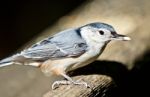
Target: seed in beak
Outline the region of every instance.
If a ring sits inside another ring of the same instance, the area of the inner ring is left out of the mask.
[[[132,39],[131,38],[126,36],[124,37],[123,38],[124,41],[128,41]]]
[[[115,34],[113,38],[112,36],[112,40],[118,40],[127,41],[131,40],[131,38],[124,35],[116,34]]]

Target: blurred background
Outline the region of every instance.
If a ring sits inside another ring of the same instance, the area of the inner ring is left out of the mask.
[[[42,32],[45,29],[57,21],[58,19],[71,11],[81,4],[84,0],[52,0],[54,1],[48,0],[42,0],[44,1],[38,0],[25,0],[19,1],[21,0],[17,0],[11,1],[13,0],[8,0],[0,3],[1,7],[0,24],[0,44],[2,45],[0,48],[0,58],[6,57],[7,56],[11,53],[16,51],[19,48],[29,41],[38,34]]]
[[[119,93],[118,92],[119,96],[132,97],[136,96],[141,96],[146,97],[150,96],[149,92],[146,88],[149,84],[148,80],[149,76],[150,52],[149,53],[150,45],[149,43],[150,39],[150,10],[150,4],[149,0],[86,0],[12,0],[4,0],[6,1],[1,1],[0,6],[1,6],[0,11],[0,59],[8,56],[25,47],[27,47],[40,40],[50,35],[65,29],[72,27],[76,27],[92,22],[105,22],[110,24],[114,26],[117,31],[122,34],[126,34],[132,38],[132,41],[126,43],[124,42],[112,42],[106,49],[102,55],[99,59],[103,60],[120,62],[124,65],[127,70],[127,72],[119,73],[123,71],[113,71],[114,74],[118,74],[115,80],[119,87],[119,89],[124,92]],[[50,78],[44,76],[39,69],[28,66],[15,66],[17,65],[1,68],[0,69],[0,97],[40,97],[47,91],[51,88],[50,84],[51,80]],[[114,76],[109,75],[113,78]]]

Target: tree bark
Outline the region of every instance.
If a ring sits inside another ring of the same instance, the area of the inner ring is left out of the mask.
[[[73,79],[80,80],[88,81],[88,83],[91,83],[90,88],[87,88],[83,86],[67,85],[69,86],[62,86],[56,90],[54,90],[50,91],[43,95],[45,96],[42,97],[99,97],[100,95],[104,97],[107,92],[108,90],[109,92],[110,86],[115,86],[111,78],[111,77],[106,76],[102,75],[89,75],[85,76],[81,75],[83,76],[77,76],[73,77]]]

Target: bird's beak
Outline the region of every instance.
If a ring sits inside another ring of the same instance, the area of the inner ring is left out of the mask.
[[[116,34],[110,39],[113,40],[118,40],[127,41],[131,40],[131,38],[124,35]]]

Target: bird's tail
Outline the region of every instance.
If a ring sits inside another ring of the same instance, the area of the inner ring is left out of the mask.
[[[29,59],[28,59],[23,56],[19,54],[15,54],[15,55],[8,57],[2,60],[0,60],[0,67],[4,67],[5,66],[17,64],[18,65],[29,65],[37,67],[38,67],[42,64],[39,62],[34,62],[33,60],[33,62]]]
[[[0,67],[9,66],[7,65],[12,65],[14,63],[12,62],[0,62]]]
[[[15,55],[8,57],[4,59],[0,60],[0,67],[8,66],[9,65],[13,65],[15,62],[14,61],[17,56],[18,55]]]

